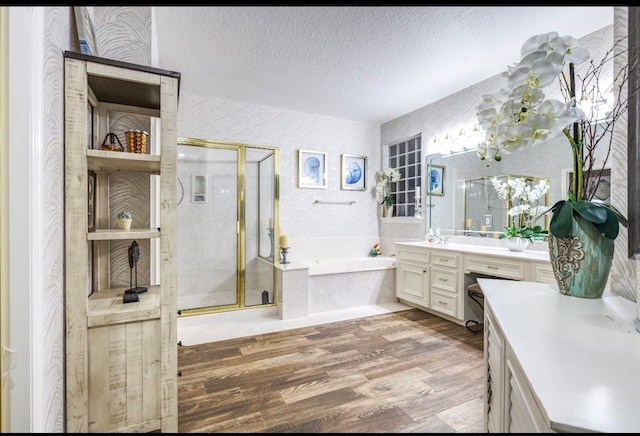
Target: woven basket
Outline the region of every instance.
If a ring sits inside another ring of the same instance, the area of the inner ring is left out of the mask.
[[[146,153],[146,149],[148,140],[148,133],[143,131],[137,130],[132,131],[126,131],[125,134],[128,152],[135,153]]]
[[[100,149],[107,151],[118,151],[123,152],[124,148],[119,139],[117,135],[113,133],[108,133],[105,137]]]

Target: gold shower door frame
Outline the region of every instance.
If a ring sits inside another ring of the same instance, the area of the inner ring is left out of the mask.
[[[256,257],[250,261],[263,264],[269,268],[268,274],[270,281],[269,303],[265,304],[247,304],[246,292],[247,276],[247,149],[251,152],[258,150],[273,156],[273,195],[272,210],[267,212],[258,210],[256,238],[260,238],[260,229],[264,230],[261,222],[269,220],[273,227],[273,240],[277,242],[279,234],[279,148],[273,147],[181,137],[178,141],[178,146],[191,146],[222,150],[231,150],[237,152],[237,191],[236,204],[237,208],[236,233],[236,302],[232,304],[206,305],[195,307],[182,308],[178,305],[178,316],[182,317],[246,309],[260,307],[271,307],[275,305],[277,300],[276,287],[276,266],[279,260],[277,255],[270,259],[260,254],[260,248],[258,247]],[[182,201],[188,201],[187,187],[183,186],[184,197]],[[180,252],[181,248],[178,243],[177,251],[178,259],[181,256]],[[178,298],[181,290],[179,285],[178,290]]]

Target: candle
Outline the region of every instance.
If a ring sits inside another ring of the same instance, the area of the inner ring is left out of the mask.
[[[467,219],[466,222],[466,228],[468,229],[472,227],[472,219]]]
[[[416,198],[420,198],[421,197],[420,186],[416,186],[415,191],[415,196]]]
[[[273,222],[272,217],[269,217],[269,221],[268,228],[272,229],[273,227]]]
[[[487,230],[487,226],[486,225],[482,225],[481,227],[481,231],[484,232],[488,231]]]
[[[286,235],[281,235],[279,239],[280,243],[280,247],[288,247],[288,239]]]

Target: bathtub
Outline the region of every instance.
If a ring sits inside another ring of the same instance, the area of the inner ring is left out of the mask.
[[[387,257],[382,256],[378,257],[347,258],[329,259],[320,259],[302,262],[309,267],[309,276],[337,274],[357,272],[383,270],[391,268],[395,268],[395,257]]]
[[[309,292],[308,296],[309,314],[372,305],[376,305],[395,302],[395,257],[382,257],[342,258],[318,259],[302,262],[308,268],[308,283]]]

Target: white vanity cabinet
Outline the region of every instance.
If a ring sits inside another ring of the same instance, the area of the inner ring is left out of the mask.
[[[471,254],[466,256],[465,261],[465,273],[473,272],[495,277],[516,280],[527,280],[529,275],[529,262],[521,259],[514,259],[502,256],[493,256],[486,254]]]
[[[499,280],[480,278],[478,282],[485,296],[484,325],[485,400],[484,405],[484,428],[486,432],[517,433],[568,432],[640,433],[637,390],[640,385],[640,333],[633,327],[636,316],[635,303],[606,291],[601,299],[578,298],[560,294],[556,284]]]
[[[430,253],[431,260],[430,285],[430,304],[429,306],[432,310],[437,311],[454,318],[459,319],[463,316],[463,311],[464,295],[458,291],[464,286],[463,274],[461,272],[461,264],[462,254],[453,252],[447,252],[440,250],[432,250]]]
[[[523,252],[514,252],[502,247],[497,247],[451,243],[446,245],[440,245],[424,242],[397,242],[396,247],[396,299],[462,325],[468,320],[478,318],[470,305],[466,293],[466,287],[475,280],[471,274],[523,281],[555,282],[547,251],[531,250]]]
[[[428,307],[430,295],[429,294],[430,251],[417,247],[413,247],[399,246],[396,251],[396,297],[408,303],[412,303],[421,307]]]
[[[422,309],[434,312],[450,320],[460,323],[464,322],[463,310],[464,298],[460,291],[464,284],[462,269],[462,257],[460,253],[416,246],[398,244],[396,248],[396,298],[404,302]]]
[[[530,280],[535,282],[550,283],[556,283],[552,267],[549,261],[531,261],[531,276]]]
[[[484,333],[485,337],[484,356],[486,368],[485,424],[485,430],[489,433],[522,432],[551,432],[545,421],[543,413],[538,406],[524,374],[507,343],[504,334],[501,330],[491,310],[485,305]]]

